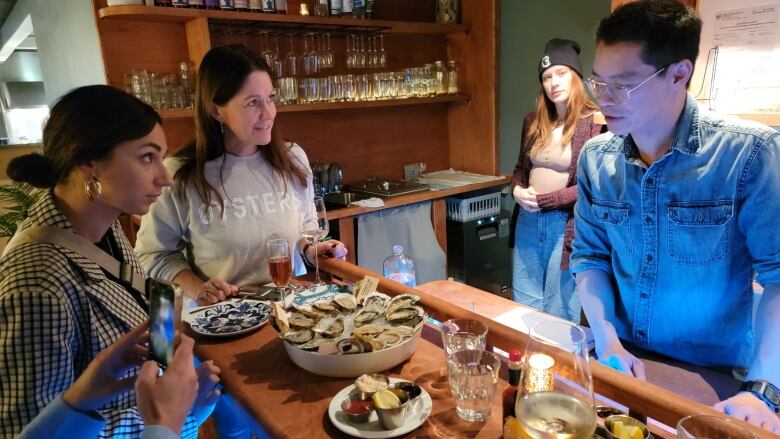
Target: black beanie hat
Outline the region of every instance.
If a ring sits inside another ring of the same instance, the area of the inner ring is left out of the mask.
[[[569,67],[574,71],[582,78],[582,64],[579,55],[581,49],[579,44],[572,40],[555,38],[548,41],[545,47],[544,55],[541,59],[538,66],[539,79],[542,83],[542,73],[548,68],[554,65],[564,65]]]

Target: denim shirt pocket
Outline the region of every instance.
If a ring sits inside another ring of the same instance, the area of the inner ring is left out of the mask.
[[[673,260],[679,264],[698,265],[704,264],[721,259],[728,253],[729,231],[728,224],[733,215],[733,200],[713,200],[712,201],[670,202],[668,210],[669,224],[669,253]]]
[[[592,215],[594,220],[602,224],[606,232],[613,250],[622,255],[631,255],[633,251],[629,211],[629,204],[618,202],[594,199],[591,206]]]

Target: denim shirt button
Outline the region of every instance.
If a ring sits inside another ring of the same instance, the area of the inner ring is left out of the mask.
[[[645,223],[647,224],[651,224],[653,223],[653,219],[649,216],[646,216],[645,219]]]
[[[650,254],[649,253],[646,257],[646,261],[649,263],[652,263],[654,259],[652,255]]]
[[[654,179],[652,178],[648,178],[647,181],[647,185],[649,186],[653,186],[654,184]]]
[[[641,294],[640,292],[640,299],[645,300],[648,298],[648,294],[646,292],[642,292]]]
[[[640,330],[638,331],[637,332],[637,336],[642,339],[643,339],[647,336],[646,335],[645,331],[641,330]]]

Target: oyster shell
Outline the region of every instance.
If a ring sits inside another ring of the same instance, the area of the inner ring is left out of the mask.
[[[375,292],[366,296],[363,300],[363,306],[368,307],[374,304],[376,304],[384,309],[388,303],[391,299],[391,297],[383,293]]]
[[[312,328],[315,324],[315,320],[311,318],[307,317],[300,313],[294,312],[288,315],[288,322],[290,327],[302,329],[308,328]]]
[[[316,333],[327,338],[334,338],[342,335],[344,331],[344,322],[342,316],[328,316],[320,320],[312,329]]]
[[[314,335],[313,331],[309,329],[304,329],[300,331],[289,331],[282,335],[282,338],[290,342],[290,343],[299,344],[308,342],[313,339]]]
[[[357,301],[354,295],[345,293],[340,293],[333,297],[333,302],[339,307],[345,311],[350,312],[354,311],[357,306]]]
[[[370,349],[367,349],[366,352],[379,351],[385,347],[384,341],[380,340],[366,336],[357,335],[355,338],[366,344],[370,345]]]
[[[327,313],[335,313],[339,311],[334,300],[330,299],[324,299],[322,300],[315,301],[312,305],[316,310],[323,311]]]
[[[314,309],[308,305],[298,305],[292,304],[293,309],[307,317],[318,320],[326,315],[324,313]]]
[[[365,348],[364,343],[360,340],[353,338],[348,338],[340,340],[337,344],[337,349],[339,353],[346,354],[350,354],[361,353],[365,352]]]
[[[370,304],[372,305],[365,306],[356,313],[353,320],[355,326],[361,326],[374,320],[380,316],[384,313],[384,308],[377,304]]]
[[[357,335],[366,336],[375,336],[385,331],[385,328],[374,324],[367,324],[357,328],[352,332],[353,336]]]
[[[386,309],[388,313],[397,309],[401,308],[410,307],[416,305],[421,299],[419,296],[411,294],[402,294],[392,298],[386,305]]]
[[[299,348],[305,350],[312,350],[319,349],[321,345],[332,343],[331,339],[324,338],[316,334],[311,340],[303,344],[296,346]]]
[[[387,312],[385,317],[388,322],[394,324],[400,324],[409,320],[419,317],[421,318],[424,314],[424,310],[420,307],[414,306],[408,306],[404,307],[399,307]]]
[[[415,329],[409,326],[405,326],[401,325],[402,326],[395,326],[391,329],[387,331],[397,333],[403,337],[405,338],[409,337],[413,335],[415,331]]]
[[[391,329],[391,330],[386,331],[376,335],[374,340],[382,341],[385,347],[390,347],[398,344],[403,341],[405,337],[399,333]]]

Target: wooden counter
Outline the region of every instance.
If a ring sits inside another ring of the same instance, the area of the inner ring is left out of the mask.
[[[591,363],[594,391],[599,395],[629,408],[635,413],[642,414],[668,426],[674,426],[683,417],[697,414],[717,416],[725,416],[710,407],[715,402],[736,393],[736,381],[727,376],[707,369],[684,364],[670,359],[663,359],[647,354],[649,381],[642,381],[618,372],[595,361]],[[357,281],[367,275],[379,278],[379,290],[390,295],[405,294],[418,294],[422,299],[421,304],[431,316],[440,321],[452,318],[465,318],[479,320],[485,323],[489,329],[487,343],[505,351],[526,346],[528,336],[492,319],[496,316],[519,305],[495,295],[464,285],[446,281],[432,282],[413,289],[383,278],[377,274],[340,260],[320,258],[320,269],[347,281]],[[736,421],[748,428],[759,438],[776,438],[780,437],[743,422]],[[552,350],[544,352],[556,358],[560,355]],[[477,312],[470,311],[473,302]]]
[[[340,431],[330,422],[327,411],[332,397],[345,387],[353,383],[354,379],[331,378],[314,375],[298,367],[289,359],[282,342],[269,324],[260,330],[247,336],[225,339],[201,337],[190,331],[190,335],[196,338],[196,355],[203,360],[211,360],[222,370],[221,381],[226,391],[274,438],[351,438]],[[433,401],[432,413],[419,428],[404,436],[410,438],[448,438],[459,437],[482,438],[499,438],[502,430],[502,412],[500,395],[496,397],[488,421],[471,423],[461,420],[455,412],[454,400],[449,389],[439,328],[426,325],[415,353],[408,360],[385,373],[391,377],[397,377],[416,382],[429,393]],[[502,378],[497,391],[501,392],[508,384]]]
[[[328,220],[338,220],[338,237],[344,244],[348,251],[347,261],[354,264],[356,259],[355,218],[360,215],[395,207],[426,201],[432,201],[431,218],[437,241],[446,255],[447,251],[446,228],[446,197],[487,188],[508,185],[511,181],[511,177],[505,176],[503,178],[487,182],[471,184],[443,190],[433,190],[388,198],[384,200],[385,205],[377,208],[369,208],[357,206],[350,206],[339,209],[328,210]]]

